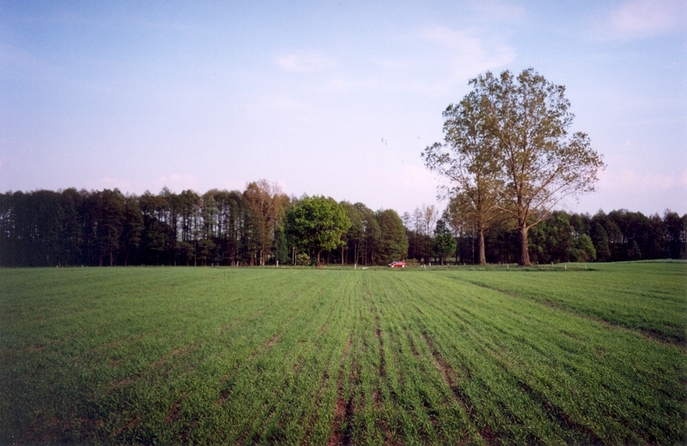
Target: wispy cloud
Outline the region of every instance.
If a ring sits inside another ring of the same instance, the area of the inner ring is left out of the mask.
[[[283,71],[295,73],[308,73],[326,71],[338,65],[336,59],[322,55],[318,53],[306,53],[300,52],[298,53],[284,55],[276,58],[276,63]]]
[[[429,43],[437,45],[444,49],[447,53],[446,59],[451,75],[447,82],[452,83],[457,82],[464,83],[467,79],[487,70],[494,69],[505,65],[514,60],[517,54],[513,47],[495,38],[485,36],[480,30],[472,29],[455,30],[441,26],[436,26],[419,32],[419,38]]]
[[[635,39],[676,32],[683,32],[687,30],[687,3],[683,0],[629,0],[610,12],[609,22],[613,37]]]
[[[611,190],[621,191],[628,194],[635,192],[640,193],[653,193],[657,194],[669,191],[673,189],[681,189],[687,194],[687,169],[685,169],[678,175],[672,175],[644,173],[639,173],[634,170],[629,169],[625,169],[620,171],[612,171],[600,174],[600,188]]]

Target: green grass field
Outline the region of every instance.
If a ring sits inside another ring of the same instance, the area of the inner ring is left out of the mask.
[[[420,270],[359,269],[97,268],[0,270],[0,443],[173,443],[293,444],[542,443],[675,444],[685,442],[687,408],[687,262],[649,262],[548,268],[527,270],[503,267]]]

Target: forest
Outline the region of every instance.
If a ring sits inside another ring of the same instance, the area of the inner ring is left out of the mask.
[[[323,197],[289,197],[275,184],[262,180],[248,184],[244,191],[211,190],[201,195],[191,190],[175,193],[165,188],[158,194],[145,193],[139,196],[114,190],[88,191],[71,188],[58,191],[8,192],[0,195],[0,267],[42,266],[209,265],[229,266],[337,264],[384,265],[395,260],[405,259],[412,263],[471,264],[478,262],[476,227],[470,224],[450,204],[442,213],[434,206],[422,206],[401,215],[390,209],[374,211],[362,203],[337,202]],[[612,261],[687,258],[687,216],[668,210],[662,215],[646,215],[621,209],[605,213],[601,210],[594,215],[553,211],[530,229],[528,251],[533,263]],[[491,224],[484,234],[486,257],[489,263],[516,263],[521,250],[517,224],[505,218]],[[317,238],[324,230],[308,224],[324,218],[322,212],[338,211],[336,223],[328,222],[328,243]],[[327,205],[320,214],[303,212],[303,203],[318,201]]]

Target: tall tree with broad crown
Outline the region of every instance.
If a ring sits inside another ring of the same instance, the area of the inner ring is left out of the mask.
[[[332,250],[343,245],[342,237],[352,225],[343,207],[332,198],[327,198],[320,196],[309,197],[305,196],[286,212],[286,232],[294,245],[307,251],[315,252],[317,265],[321,265],[321,252],[327,250]]]
[[[249,183],[244,193],[247,205],[250,212],[251,220],[254,231],[254,238],[257,243],[259,251],[259,265],[264,266],[269,252],[273,244],[276,227],[283,214],[288,198],[283,192],[277,183],[271,184],[266,180],[263,179],[256,182]]]
[[[498,213],[498,201],[503,189],[498,162],[496,139],[485,128],[485,117],[481,110],[482,99],[476,90],[466,96],[459,104],[450,104],[443,113],[445,120],[444,126],[445,144],[437,143],[426,148],[423,154],[426,166],[449,179],[450,185],[440,186],[440,198],[448,198],[450,202],[449,206],[455,215],[460,215],[464,222],[476,226],[478,235],[479,264],[486,265],[484,234]]]
[[[544,219],[561,200],[594,191],[598,171],[605,167],[601,156],[591,148],[588,136],[582,132],[568,133],[574,117],[569,110],[571,104],[565,97],[565,87],[551,83],[530,67],[516,77],[509,70],[496,77],[490,72],[469,81],[474,90],[466,97],[466,101],[477,108],[466,117],[475,120],[474,126],[483,144],[476,149],[485,151],[487,158],[492,158],[495,177],[498,181],[498,187],[488,189],[498,191],[496,208],[508,214],[516,221],[520,236],[520,265],[529,265],[528,240],[528,230]]]
[[[405,228],[401,219],[395,211],[391,209],[377,211],[376,215],[380,231],[379,248],[377,253],[379,257],[377,260],[383,263],[389,263],[396,260],[402,260],[406,258],[408,253],[408,241]]]

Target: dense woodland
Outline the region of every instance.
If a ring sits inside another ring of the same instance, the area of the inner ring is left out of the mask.
[[[71,189],[59,191],[10,192],[0,195],[0,266],[165,265],[309,265],[317,261],[330,264],[383,265],[399,258],[422,263],[476,263],[477,231],[449,206],[442,214],[433,206],[423,206],[400,216],[393,210],[372,210],[363,204],[321,199],[346,215],[329,245],[318,244],[316,230],[297,230],[295,221],[322,218],[313,214],[293,212],[310,197],[288,197],[276,186],[262,180],[248,185],[244,191],[212,190],[200,195],[190,189],[177,194],[165,189],[158,194],[126,195],[117,190],[90,191]],[[607,214],[601,211],[592,216],[555,211],[529,230],[529,253],[534,263],[577,261],[614,261],[669,258],[687,258],[687,216],[666,210],[663,216],[616,210]],[[517,225],[505,219],[490,226],[485,234],[486,256],[489,263],[517,263],[520,249]]]

